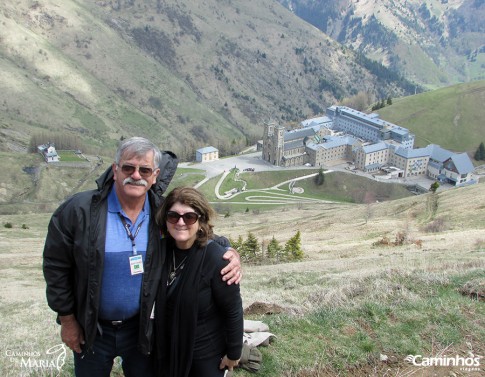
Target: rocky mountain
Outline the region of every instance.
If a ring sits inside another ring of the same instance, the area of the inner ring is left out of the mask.
[[[0,4],[0,152],[26,152],[34,134],[47,141],[56,140],[58,149],[76,147],[91,153],[109,154],[119,139],[134,135],[146,136],[185,159],[193,158],[195,149],[207,145],[218,147],[223,155],[237,150],[262,137],[262,122],[271,118],[283,122],[297,121],[321,112],[328,106],[346,97],[365,91],[375,98],[404,95],[414,91],[415,85],[376,66],[354,50],[344,47],[273,0],[206,0],[199,2],[184,0],[127,0],[105,1],[71,0],[4,0]]]
[[[295,14],[312,24],[340,43],[355,50],[416,82],[430,88],[446,86],[451,84],[485,78],[485,0],[338,0],[334,1],[318,0],[278,0]]]

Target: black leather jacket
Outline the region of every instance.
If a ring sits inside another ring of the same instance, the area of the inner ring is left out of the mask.
[[[90,350],[96,337],[100,299],[100,292],[104,258],[107,211],[107,196],[113,184],[113,173],[111,167],[96,181],[98,189],[78,193],[63,203],[53,214],[49,224],[43,255],[43,271],[47,286],[46,292],[49,305],[59,316],[73,314],[84,331],[86,349]],[[155,222],[151,220],[143,277],[140,308],[140,323],[138,347],[143,354],[150,354],[152,345],[153,331],[153,322],[150,318],[160,278],[164,258],[160,245],[160,231]],[[161,170],[156,182],[150,189],[148,193],[152,216],[163,201],[162,196],[175,173],[178,161],[175,155],[169,152],[162,152]]]

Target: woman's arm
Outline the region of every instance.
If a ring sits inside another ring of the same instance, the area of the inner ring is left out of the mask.
[[[226,332],[226,352],[227,360],[224,362],[228,368],[236,365],[241,355],[243,338],[243,314],[242,301],[240,293],[240,284],[235,284],[229,285],[224,283],[220,278],[214,276],[211,287],[212,291],[212,295],[218,309],[221,313],[222,318],[224,318],[224,328]],[[220,260],[214,271],[219,271],[227,261]]]

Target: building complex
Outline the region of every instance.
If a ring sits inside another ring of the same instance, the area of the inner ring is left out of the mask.
[[[388,177],[404,178],[415,176],[427,176],[438,181],[459,186],[476,182],[473,177],[474,166],[466,153],[454,153],[433,144],[423,148],[414,148],[415,135],[405,128],[380,119],[378,113],[366,114],[344,106],[332,106],[327,108],[325,116],[304,120],[299,129],[288,131],[282,126],[274,122],[265,123],[264,129],[262,153],[263,159],[277,166],[295,166],[310,165],[318,167],[324,167],[339,160],[345,160],[354,164],[356,169],[366,172],[383,172]]]

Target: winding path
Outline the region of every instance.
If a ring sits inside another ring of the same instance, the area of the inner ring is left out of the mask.
[[[265,204],[275,204],[279,205],[284,204],[309,203],[334,203],[333,201],[329,201],[306,197],[295,192],[295,182],[301,180],[311,178],[319,173],[314,173],[282,182],[269,188],[261,189],[252,189],[235,192],[227,193],[223,195],[220,194],[220,187],[230,172],[225,170],[215,187],[215,195],[220,200],[227,200],[232,199],[242,194],[246,195],[243,202],[237,202],[235,203]],[[288,184],[288,191],[280,187]],[[206,181],[205,179],[196,186],[198,187]],[[285,191],[285,193],[274,192],[277,190]],[[300,193],[304,193],[302,189]],[[324,173],[330,172],[329,170]],[[247,195],[249,193],[252,195]]]

